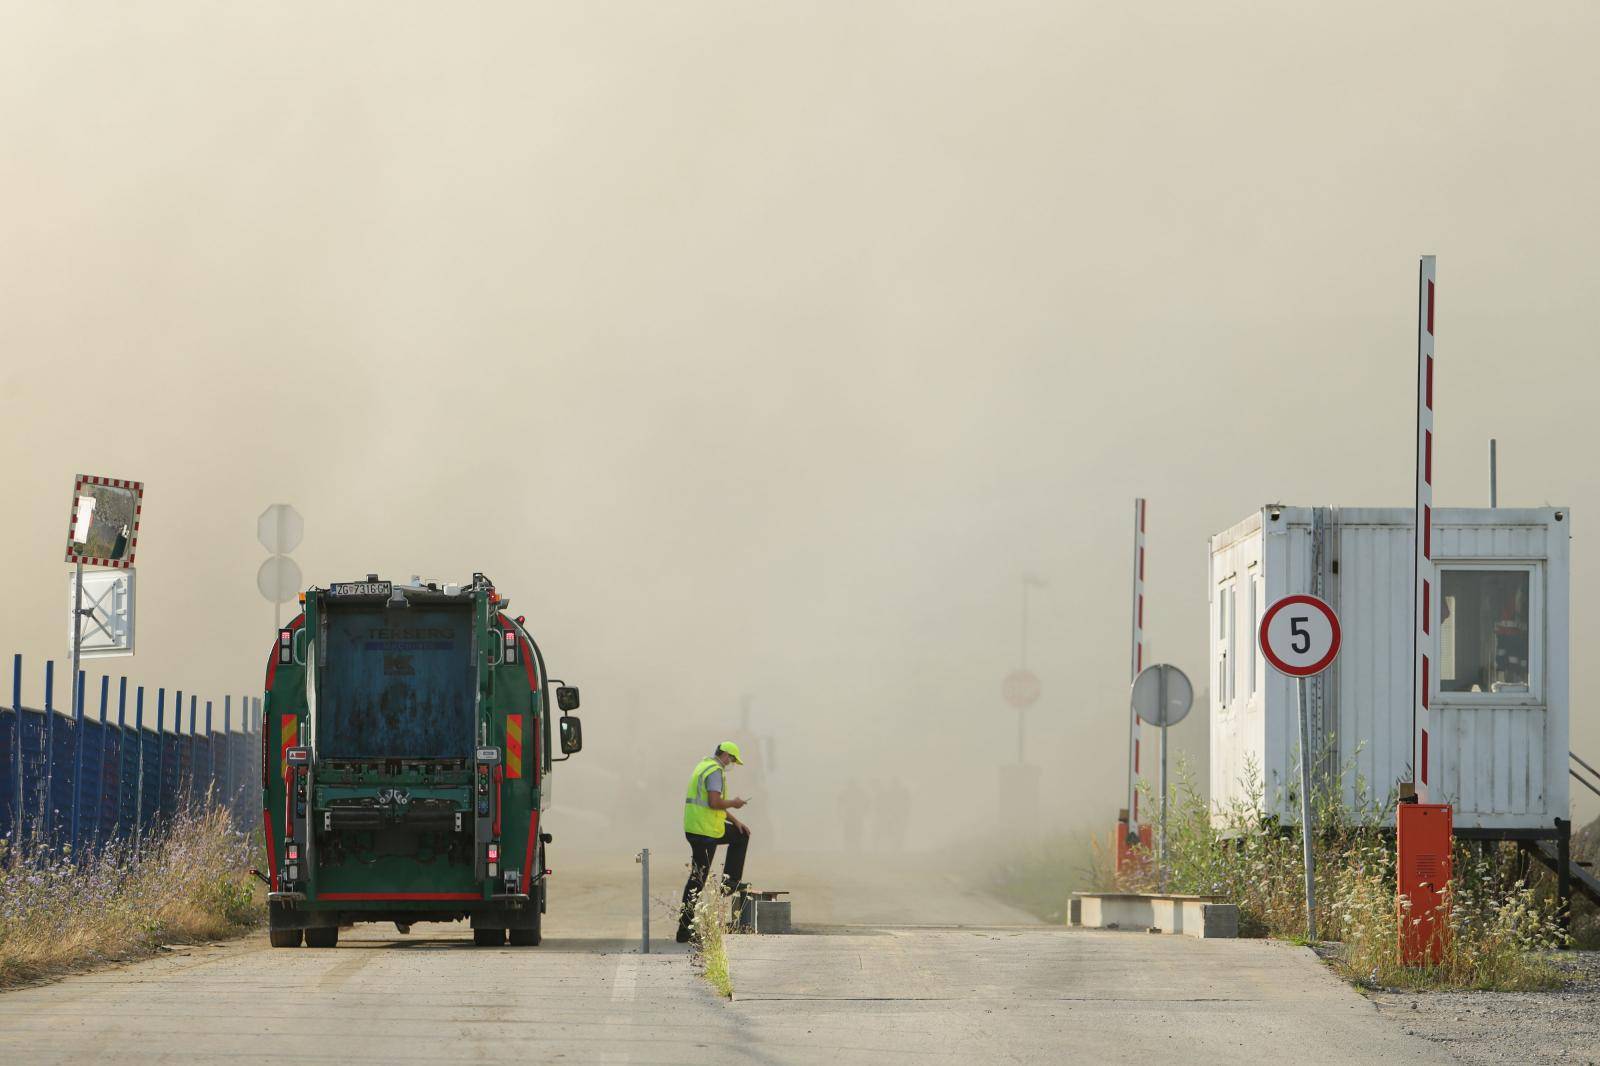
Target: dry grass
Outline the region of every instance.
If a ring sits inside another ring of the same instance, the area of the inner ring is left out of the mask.
[[[80,862],[49,852],[24,852],[0,842],[0,987],[11,986],[105,962],[135,959],[152,953],[163,943],[206,941],[235,934],[260,923],[266,911],[259,887],[248,875],[253,850],[249,837],[235,829],[224,809],[214,807],[178,815],[164,832],[134,844],[109,846]]]
[[[1554,987],[1562,981],[1548,954],[1567,942],[1549,891],[1517,878],[1514,847],[1479,851],[1457,844],[1454,878],[1443,914],[1448,933],[1443,961],[1436,967],[1401,966],[1397,952],[1399,922],[1420,917],[1398,913],[1394,847],[1392,798],[1345,806],[1337,786],[1313,797],[1314,823],[1323,828],[1315,839],[1318,936],[1334,943],[1331,960],[1347,977],[1365,984],[1387,987],[1518,990]],[[1301,836],[1263,817],[1258,776],[1248,775],[1245,799],[1226,810],[1213,811],[1180,767],[1177,786],[1168,803],[1169,892],[1218,895],[1240,906],[1241,934],[1301,940],[1306,932]],[[1153,855],[1145,872],[1122,882],[1125,889],[1152,892],[1156,875]],[[1358,779],[1356,795],[1366,792]]]

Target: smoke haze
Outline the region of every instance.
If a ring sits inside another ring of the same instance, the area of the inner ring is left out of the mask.
[[[1027,655],[1044,688],[1026,728],[1050,823],[1104,830],[1123,801],[1131,498],[1150,497],[1148,654],[1206,677],[1204,539],[1265,502],[1400,505],[1411,500],[1416,255],[1440,254],[1439,504],[1486,504],[1486,440],[1499,437],[1501,503],[1575,509],[1573,648],[1591,644],[1600,572],[1582,534],[1600,502],[1592,467],[1600,71],[1592,60],[1600,13],[1584,4],[1138,5],[890,3],[45,4],[0,4],[0,445],[5,454],[0,554],[11,568],[0,650],[66,659],[66,566],[60,563],[74,472],[145,480],[137,657],[108,663],[137,682],[221,695],[259,692],[273,610],[255,591],[257,513],[282,500],[306,516],[298,561],[308,581],[491,574],[542,642],[553,674],[583,686],[587,749],[557,775],[557,795],[601,844],[674,831],[686,773],[725,734],[767,738],[770,760],[750,821],[790,847],[837,847],[845,782],[905,782],[915,802],[909,843],[925,848],[994,819],[996,774],[1015,759],[1016,721],[998,686],[1019,660],[1021,575],[1035,574]],[[1575,700],[1573,748],[1600,751],[1600,724]],[[1572,691],[1586,692],[1595,667],[1575,655]],[[1184,733],[1203,756],[1203,708]]]

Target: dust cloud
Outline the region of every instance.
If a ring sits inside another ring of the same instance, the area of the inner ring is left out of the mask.
[[[1018,739],[999,681],[1025,654],[1044,691],[1026,723],[1026,760],[1042,770],[1040,829],[1105,828],[1123,801],[1130,500],[1150,497],[1149,655],[1206,675],[1204,538],[1268,500],[1381,506],[1410,500],[1415,256],[1440,253],[1439,503],[1483,503],[1486,438],[1501,440],[1501,501],[1599,512],[1592,429],[1597,69],[1590,54],[1600,14],[1586,5],[1334,4],[1277,8],[933,3],[223,4],[193,1],[69,6],[8,2],[0,10],[0,422],[8,583],[0,650],[64,659],[66,567],[59,562],[74,472],[143,479],[138,654],[111,669],[216,698],[258,692],[274,611],[256,592],[255,516],[271,502],[293,502],[307,521],[297,560],[308,581],[489,573],[528,618],[555,675],[583,687],[587,748],[555,778],[563,842],[616,850],[674,838],[688,769],[721,738],[739,735],[763,752],[740,779],[761,849],[959,852],[958,842],[1012,826],[996,795]],[[1582,546],[1574,553],[1574,647],[1588,646],[1599,570]],[[1019,645],[1022,574],[1035,574],[1026,650]],[[1573,747],[1600,750],[1600,724],[1578,716]],[[1179,739],[1203,763],[1203,708]],[[1595,678],[1577,658],[1574,691]]]

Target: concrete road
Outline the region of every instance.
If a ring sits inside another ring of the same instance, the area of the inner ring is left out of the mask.
[[[480,949],[456,926],[418,926],[410,937],[377,925],[345,931],[338,950],[269,949],[263,934],[227,945],[177,949],[157,959],[0,995],[0,1061],[32,1064],[114,1059],[122,1063],[280,1060],[347,1063],[482,1061],[684,1063],[1149,1062],[1153,1053],[1184,1062],[1445,1061],[1430,1044],[1410,1037],[1332,977],[1306,950],[1261,942],[1206,942],[1145,934],[1074,932],[1018,922],[1019,915],[938,875],[830,867],[826,878],[807,873],[817,863],[765,867],[796,892],[799,918],[811,908],[830,924],[823,933],[732,940],[733,1002],[718,999],[677,945],[655,941],[656,954],[638,954],[638,869],[629,862],[569,862],[558,875],[543,948]],[[675,864],[658,863],[657,933],[664,933]],[[928,925],[944,915],[969,925]]]

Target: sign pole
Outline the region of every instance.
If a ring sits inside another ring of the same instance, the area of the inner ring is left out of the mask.
[[[74,860],[77,856],[79,817],[83,771],[83,687],[80,671],[82,636],[83,562],[75,563],[72,655],[71,660],[72,696],[72,713],[76,735],[76,756],[73,789],[73,801],[70,825],[70,842]]]
[[[1168,878],[1167,823],[1168,807],[1168,716],[1165,712],[1168,707],[1168,694],[1167,671],[1160,671],[1159,698],[1163,713],[1161,725],[1160,800],[1159,850],[1160,860],[1160,872],[1159,883],[1161,891],[1165,892]]]
[[[1307,695],[1307,679],[1326,671],[1338,655],[1342,637],[1337,615],[1329,604],[1314,595],[1296,594],[1280,598],[1266,609],[1256,635],[1263,655],[1278,673],[1294,679],[1296,712],[1300,743],[1300,816],[1304,867],[1307,940],[1316,940],[1314,835],[1312,793],[1312,742]]]
[[[1313,842],[1311,789],[1312,785],[1310,732],[1306,693],[1307,683],[1305,676],[1296,678],[1296,700],[1301,752],[1301,811],[1307,931],[1307,941],[1316,941],[1315,903],[1315,866]]]

